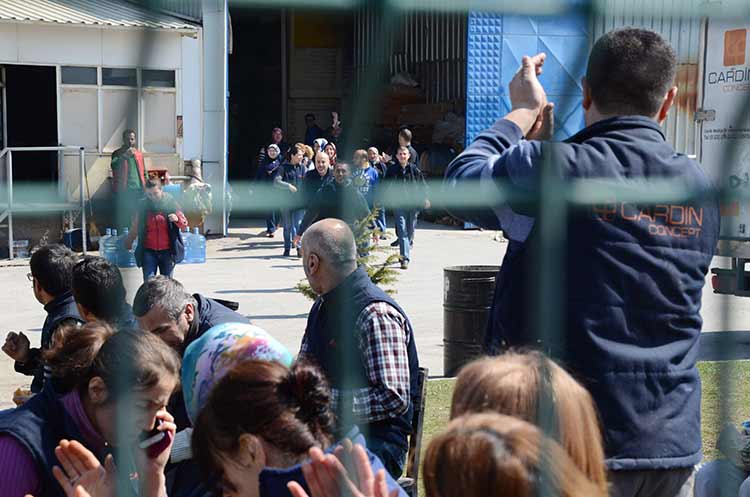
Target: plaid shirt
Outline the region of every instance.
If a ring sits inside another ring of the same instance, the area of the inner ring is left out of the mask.
[[[357,422],[369,423],[398,416],[408,410],[410,394],[410,378],[407,348],[410,333],[409,324],[397,310],[385,302],[376,302],[364,308],[358,317],[355,326],[360,332],[359,347],[368,387],[349,391],[332,390],[332,409],[336,409],[342,396],[351,399],[354,417]],[[306,334],[302,341],[300,356],[305,355],[309,350]]]

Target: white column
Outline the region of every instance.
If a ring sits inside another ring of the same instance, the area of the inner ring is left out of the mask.
[[[206,219],[205,229],[215,234],[226,234],[225,220],[227,207],[225,197],[227,182],[228,134],[227,112],[228,98],[228,59],[227,55],[228,37],[228,9],[226,0],[202,0],[203,18],[203,77],[204,87],[203,130],[203,167],[204,179],[212,185],[214,205],[213,213]]]

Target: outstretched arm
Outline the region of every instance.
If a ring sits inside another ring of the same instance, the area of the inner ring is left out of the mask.
[[[524,57],[522,65],[509,85],[512,108],[511,112],[479,135],[449,166],[446,172],[445,187],[449,190],[459,190],[460,186],[474,182],[478,188],[495,188],[495,180],[502,179],[521,188],[532,188],[536,172],[535,163],[541,155],[541,142],[523,140],[523,138],[546,138],[552,127],[546,120],[552,119],[552,105],[547,102],[545,93],[537,77],[541,72],[545,54],[538,54],[533,57]],[[510,238],[524,241],[533,224],[533,219],[519,214],[506,205],[501,207],[459,210],[456,215],[477,225],[492,229],[503,229]]]

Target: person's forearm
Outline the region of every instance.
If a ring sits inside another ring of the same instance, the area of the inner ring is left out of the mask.
[[[457,184],[450,180],[463,180],[467,179],[480,180],[488,163],[494,156],[500,155],[523,139],[524,131],[513,120],[502,118],[495,122],[493,126],[480,133],[471,144],[448,165],[445,176],[446,182],[445,186],[450,189]]]
[[[140,482],[140,497],[168,497],[166,489],[166,479],[163,471],[160,471],[156,474],[148,475],[144,475]]]
[[[512,122],[518,126],[521,130],[523,135],[526,136],[532,128],[537,119],[538,112],[527,109],[519,109],[513,110],[502,119],[504,119]]]
[[[39,359],[41,354],[41,349],[37,348],[29,349],[28,353],[24,361],[15,361],[14,366],[14,370],[19,373],[28,376],[34,376],[39,368],[42,367]]]

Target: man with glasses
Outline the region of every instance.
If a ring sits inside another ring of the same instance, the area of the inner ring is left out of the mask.
[[[22,332],[9,332],[2,350],[15,361],[15,371],[33,378],[30,391],[37,393],[41,391],[44,385],[46,375],[41,355],[42,351],[49,348],[55,333],[61,326],[82,323],[72,292],[72,280],[73,268],[76,263],[76,256],[69,248],[56,244],[42,247],[33,253],[30,262],[31,271],[26,276],[31,283],[34,295],[38,302],[43,305],[47,315],[42,328],[41,348],[31,348],[29,338]]]

